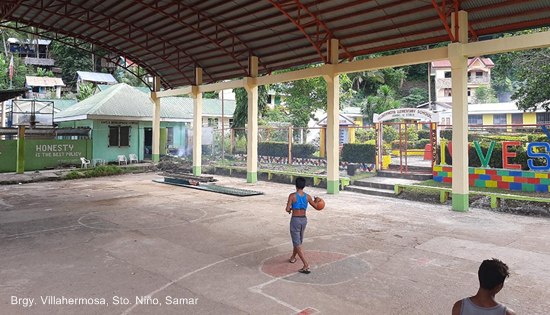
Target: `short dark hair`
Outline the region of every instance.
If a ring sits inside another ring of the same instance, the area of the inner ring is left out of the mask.
[[[484,260],[481,264],[478,271],[478,276],[481,288],[488,290],[493,289],[499,285],[504,283],[505,279],[509,276],[509,270],[507,265],[498,259],[494,258],[490,260]]]
[[[306,185],[306,181],[304,177],[297,177],[295,181],[296,188],[299,189],[304,189],[304,188]]]

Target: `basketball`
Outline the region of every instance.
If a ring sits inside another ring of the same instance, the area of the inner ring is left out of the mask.
[[[315,197],[315,201],[317,202],[317,207],[316,205],[315,209],[320,210],[324,209],[325,205],[325,201],[321,198],[319,197]]]

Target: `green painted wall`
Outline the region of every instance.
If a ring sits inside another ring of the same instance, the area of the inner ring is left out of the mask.
[[[68,165],[81,165],[80,157],[86,157],[91,156],[92,148],[92,140],[39,140],[25,139],[25,171],[48,169]],[[0,142],[0,172],[14,172],[16,169],[17,150],[16,140],[5,140]]]
[[[153,127],[151,121],[118,121],[114,120],[87,120],[59,123],[59,127],[88,127],[92,128],[92,132],[93,150],[91,155],[86,157],[89,159],[104,159],[108,162],[117,162],[117,155],[125,155],[128,157],[129,153],[137,154],[139,160],[143,160],[145,153],[145,129]],[[187,136],[189,130],[185,123],[179,122],[161,122],[161,128],[173,127],[173,143],[170,147],[177,148],[182,148],[184,153],[188,149]],[[130,126],[130,147],[109,147],[109,141],[108,137],[109,131],[109,125],[114,126]],[[166,133],[161,141],[161,154],[165,154],[162,150],[162,148],[166,148]]]
[[[16,154],[17,150],[17,140],[0,140],[0,172],[14,172],[16,168],[16,164],[17,158]]]

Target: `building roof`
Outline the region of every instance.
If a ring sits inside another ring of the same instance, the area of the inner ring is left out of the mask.
[[[342,126],[354,126],[355,124],[355,122],[351,118],[346,115],[342,114],[339,114],[339,125]],[[327,120],[328,116],[326,116],[320,120],[317,124],[317,125],[322,126],[327,126]]]
[[[120,120],[137,120],[150,121],[152,117],[153,102],[148,94],[141,91],[124,83],[119,83],[108,88],[62,111],[55,116],[55,121],[66,121],[90,119],[98,119],[111,118],[115,117]],[[168,121],[191,121],[193,117],[193,99],[188,97],[165,97],[161,99],[161,120]],[[221,117],[221,100],[215,99],[203,99],[203,116],[212,117]],[[224,103],[224,112],[226,117],[232,117],[235,109],[235,102],[227,100]]]
[[[341,110],[341,114],[343,114],[349,117],[359,117],[364,115],[361,112],[361,108],[359,107],[346,107]]]
[[[115,84],[119,82],[109,73],[85,72],[87,71],[77,71],[77,74],[79,78],[83,81],[85,81],[97,83],[100,83]]]
[[[486,67],[491,68],[495,66],[493,62],[490,58],[483,58],[477,57],[475,58],[469,58],[468,61],[468,66],[471,66],[476,60],[480,60]],[[449,60],[441,60],[437,61],[434,61],[430,64],[432,64],[432,68],[451,68],[451,64]]]
[[[37,40],[35,39],[29,40],[31,39],[26,39],[22,41],[16,38],[8,38],[7,42],[8,41],[11,44],[36,44]],[[46,45],[46,46],[51,44],[51,40],[47,39],[38,39],[38,44],[41,45]]]
[[[0,90],[0,102],[7,101],[5,100],[13,99],[17,97],[26,94],[24,93],[28,91],[28,88],[20,88],[16,89],[12,89]]]
[[[374,53],[455,41],[451,28],[451,13],[462,9],[468,13],[469,32],[474,40],[483,36],[550,25],[550,0],[515,1],[509,0],[473,1],[403,1],[389,0],[367,1],[349,0],[329,1],[307,0],[294,1],[216,0],[190,1],[96,0],[79,1],[69,0],[56,0],[53,7],[50,1],[3,1],[0,10],[2,20],[13,21],[63,35],[60,40],[65,36],[77,38],[130,59],[143,68],[151,75],[160,77],[164,87],[171,88],[194,84],[194,66],[202,67],[204,83],[218,82],[227,79],[236,79],[248,75],[248,56],[258,56],[260,75],[297,66],[323,63],[327,60],[326,43],[330,38],[339,39],[339,60],[347,60]],[[4,27],[19,27],[5,24]]]
[[[141,87],[133,87],[133,88],[142,92],[150,95],[151,91],[149,88],[150,87],[143,86],[139,86]],[[112,85],[103,84],[99,84],[98,83],[97,88],[99,91],[103,91],[111,87]]]
[[[46,77],[30,76],[26,76],[26,84],[27,86],[36,87],[49,87],[66,86],[61,78],[53,77]]]

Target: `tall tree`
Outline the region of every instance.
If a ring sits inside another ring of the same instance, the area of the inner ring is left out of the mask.
[[[236,106],[235,111],[233,115],[233,123],[232,128],[244,128],[248,120],[248,94],[244,88],[238,88],[233,90],[235,94]],[[258,111],[260,118],[265,111],[267,107],[267,87],[262,85],[258,87]]]
[[[374,114],[379,114],[390,109],[396,108],[400,107],[400,102],[395,99],[395,93],[390,87],[386,85],[381,85],[375,95],[371,95],[365,100],[361,103],[362,108],[361,112],[366,118],[368,122],[372,122]]]
[[[90,54],[80,49],[65,45],[59,42],[53,41],[52,48],[52,52],[56,61],[56,65],[62,68],[62,78],[65,84],[76,89],[76,84],[77,78],[76,71],[92,71],[93,67],[92,59]],[[88,45],[90,44],[82,43],[82,45]]]

